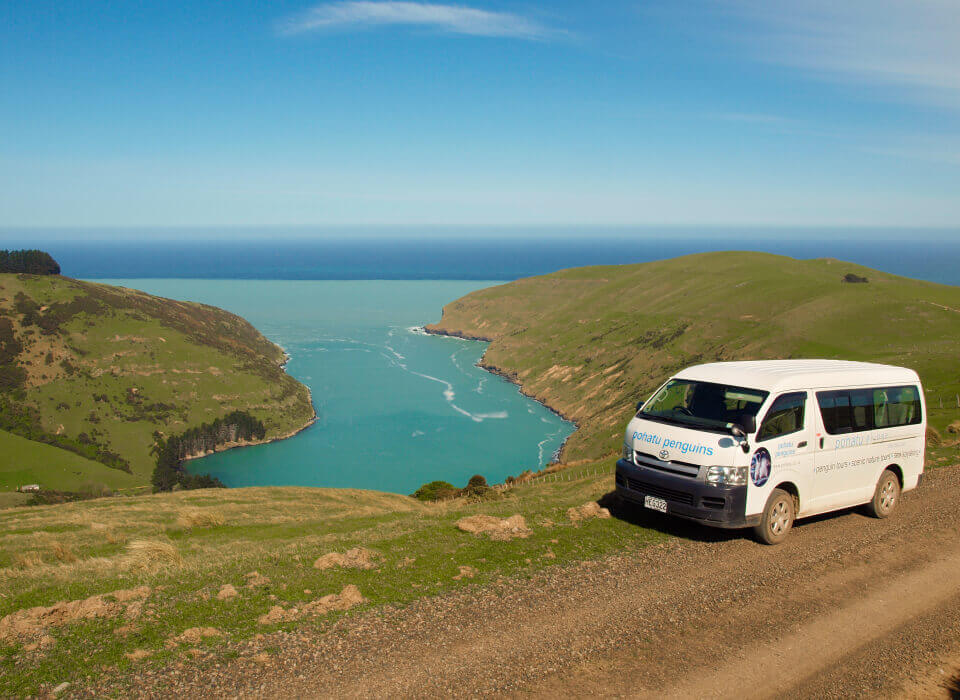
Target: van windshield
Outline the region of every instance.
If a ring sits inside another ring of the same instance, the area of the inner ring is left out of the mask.
[[[745,416],[755,416],[769,393],[765,391],[714,383],[673,378],[645,403],[637,416],[657,421],[680,424],[689,427],[721,431],[729,430],[731,426],[742,422]]]

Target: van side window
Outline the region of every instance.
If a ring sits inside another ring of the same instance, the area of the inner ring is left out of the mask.
[[[817,397],[825,429],[830,434],[838,434],[871,430],[878,428],[893,427],[921,423],[919,391],[913,386],[888,387],[818,392]]]
[[[757,434],[757,442],[784,436],[802,430],[804,426],[804,412],[806,397],[805,392],[799,392],[781,395],[775,400],[767,413]]]
[[[875,424],[876,428],[901,426],[921,423],[921,414],[919,393],[916,386],[899,386],[873,389]]]

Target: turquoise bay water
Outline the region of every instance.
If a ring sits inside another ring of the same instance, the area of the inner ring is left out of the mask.
[[[152,294],[215,305],[243,316],[291,355],[286,371],[311,388],[318,422],[289,440],[232,450],[187,463],[191,473],[211,473],[229,486],[293,485],[360,488],[409,493],[425,482],[441,478],[462,487],[472,474],[483,474],[491,483],[547,463],[574,427],[539,404],[521,395],[514,385],[475,366],[487,344],[423,334],[419,327],[439,319],[443,305],[465,294],[496,282],[456,281],[338,281],[117,279],[99,281],[140,289]]]

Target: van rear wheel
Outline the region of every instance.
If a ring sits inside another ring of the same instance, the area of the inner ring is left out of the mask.
[[[754,527],[754,532],[763,543],[770,545],[778,544],[783,541],[792,527],[795,517],[795,503],[792,495],[781,489],[774,489],[769,498],[763,512],[760,523]]]
[[[867,508],[870,514],[875,517],[881,519],[888,517],[893,513],[900,501],[901,489],[899,479],[893,471],[886,469],[880,476],[873,498]]]

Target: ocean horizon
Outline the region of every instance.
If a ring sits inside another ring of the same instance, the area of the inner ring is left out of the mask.
[[[450,230],[446,236],[443,229],[412,230],[360,229],[354,232],[318,232],[314,237],[297,229],[229,230],[134,230],[113,239],[92,230],[84,241],[68,237],[59,229],[0,230],[0,245],[8,247],[41,247],[58,259],[65,275],[89,279],[127,278],[144,279],[431,280],[506,281],[578,266],[641,263],[697,253],[727,250],[760,251],[804,259],[829,257],[895,274],[946,284],[960,285],[960,231],[921,229],[873,229],[773,228],[769,229],[691,228],[642,229],[632,232],[610,228],[511,230],[502,228]]]

